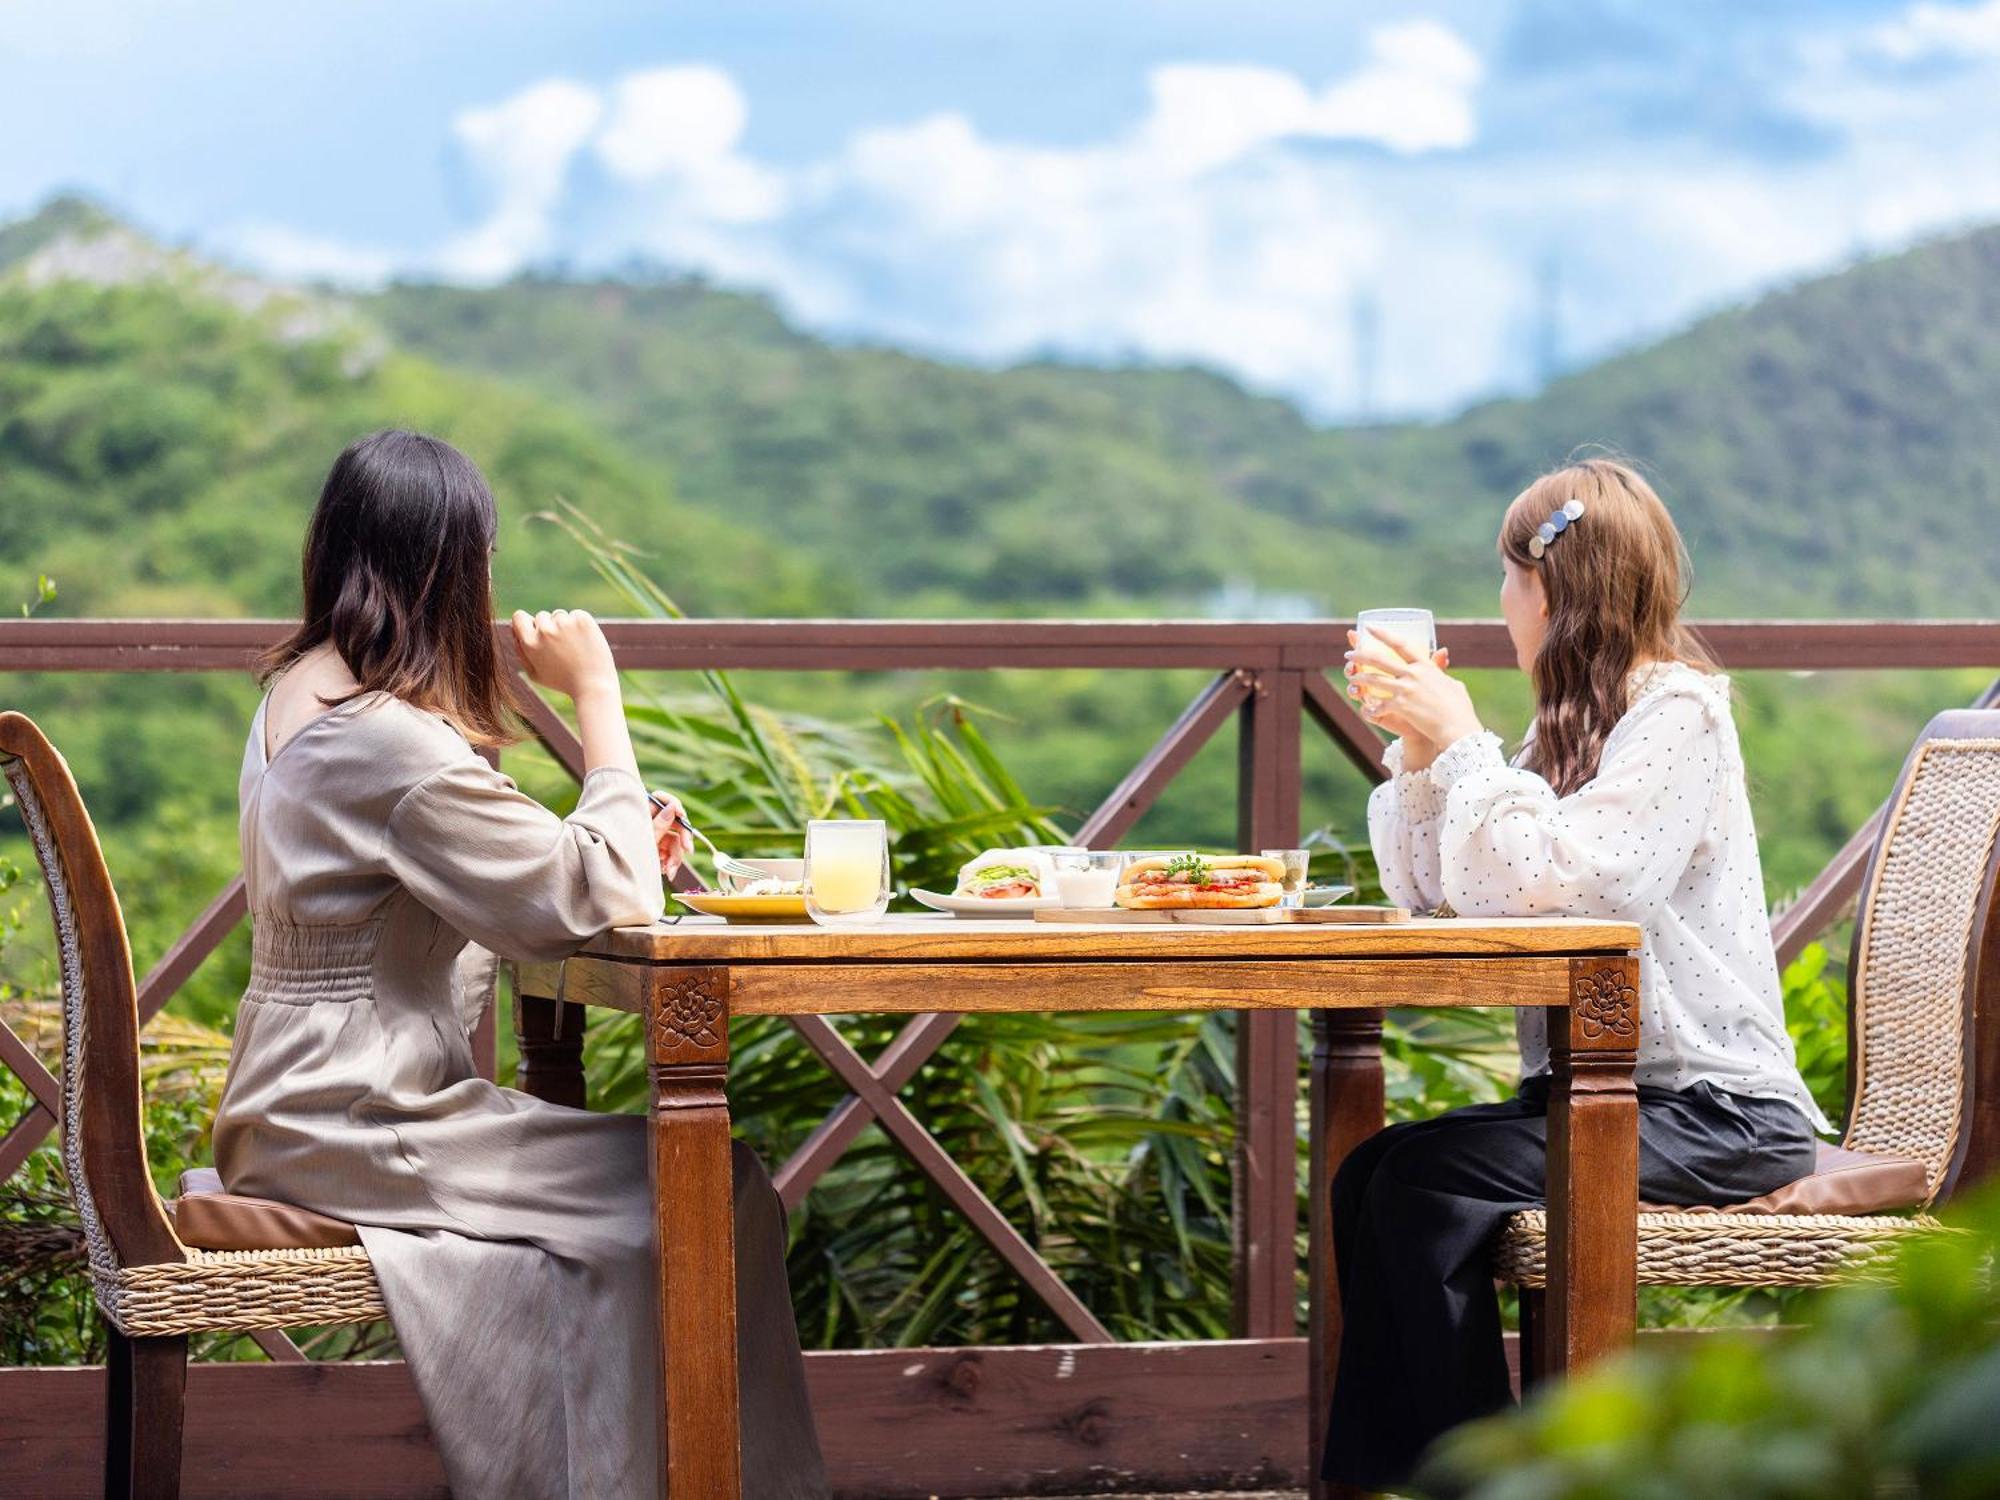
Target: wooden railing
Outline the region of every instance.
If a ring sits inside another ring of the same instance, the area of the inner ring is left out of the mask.
[[[1301,834],[1301,741],[1310,722],[1370,778],[1382,777],[1381,738],[1347,705],[1337,681],[1347,622],[1300,623],[961,621],[609,622],[605,628],[621,667],[632,670],[1204,669],[1215,675],[1080,827],[1080,842],[1111,847],[1126,835],[1202,748],[1233,719],[1239,732],[1238,829],[1241,848],[1291,846]],[[1291,1341],[1296,1337],[1296,1102],[1300,1066],[1295,1019],[1288,1013],[1247,1013],[1239,1028],[1234,1240],[1235,1328],[1240,1340]],[[876,1061],[865,1060],[830,1026],[807,1017],[801,1036],[848,1087],[847,1097],[775,1175],[787,1202],[796,1205],[869,1122],[879,1123],[1083,1345],[1109,1336],[1020,1234],[992,1209],[896,1093],[943,1044],[957,1018],[946,1014],[913,1018]],[[1929,669],[1974,667],[2000,672],[2000,622],[1725,622],[1703,624],[1700,634],[1729,670]],[[0,672],[238,672],[286,627],[275,621],[22,621],[0,621]],[[1774,924],[1781,959],[1789,959],[1852,904],[1881,813],[1876,813]],[[146,976],[139,989],[142,1019],[151,1019],[246,914],[241,877],[227,883]],[[54,1127],[58,1083],[21,1041],[0,1027],[0,1062],[24,1081],[34,1105],[0,1137],[0,1181],[12,1175]],[[1497,621],[1443,621],[1438,634],[1459,669],[1514,667],[1513,646]],[[562,716],[531,695],[533,732],[572,774],[582,773],[580,748]],[[524,1066],[532,1068],[550,1019],[528,1004],[519,1018]],[[1191,1460],[1179,1467],[1163,1448],[1148,1475],[1191,1483],[1218,1471]],[[258,1341],[280,1362],[302,1357],[276,1334]],[[1060,1398],[1072,1406],[1087,1394],[1072,1388]],[[2000,702],[1999,680],[1978,701]]]

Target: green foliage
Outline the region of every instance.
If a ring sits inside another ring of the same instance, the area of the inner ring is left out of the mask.
[[[1228,1145],[1231,1127],[1228,1025],[1215,1018],[1023,1015],[964,1018],[937,1058],[902,1093],[919,1119],[1115,1333],[1139,1338],[1220,1337],[1229,1327]],[[808,819],[830,815],[881,817],[889,826],[898,888],[944,884],[966,858],[989,846],[1061,841],[1066,835],[1025,794],[964,703],[947,699],[907,724],[884,718],[871,734],[752,707],[727,673],[705,673],[700,696],[634,698],[627,711],[648,780],[677,789],[697,822],[731,852],[797,854]],[[793,1282],[806,1337],[834,1345],[1045,1340],[1064,1333],[935,1186],[873,1128],[813,1191],[794,1221]],[[841,1102],[845,1089],[776,1018],[741,1021],[732,1032],[731,1109],[745,1135],[773,1162],[784,1159]],[[643,1109],[647,1082],[637,1017],[598,1018],[586,1038],[593,1102],[604,1108]],[[633,553],[568,509],[552,517],[638,614],[678,618],[675,603],[636,565]],[[844,1028],[865,1056],[876,1053],[896,1035],[894,1021],[867,1017]]]
[[[1850,1285],[1812,1298],[1803,1331],[1756,1341],[1718,1334],[1663,1352],[1641,1352],[1539,1395],[1519,1412],[1462,1429],[1440,1445],[1432,1480],[1465,1500],[1858,1500],[1901,1494],[1964,1500],[2000,1493],[2000,1288],[1991,1271],[2000,1228],[2000,1189],[1989,1189],[1950,1215],[1959,1232],[1925,1240],[1904,1251],[1891,1282]]]
[[[1782,977],[1786,1018],[1801,1076],[1826,1117],[1838,1126],[1846,1114],[1848,1039],[1847,1014],[1848,995],[1844,978],[1831,970],[1828,949],[1821,943],[1812,943],[1784,971]]]

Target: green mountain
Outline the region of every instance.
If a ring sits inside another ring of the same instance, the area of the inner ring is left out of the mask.
[[[363,304],[397,344],[448,363],[487,370],[592,413],[633,449],[669,465],[688,504],[741,519],[830,565],[859,589],[871,614],[1188,609],[1233,579],[1323,599],[1324,561],[1301,553],[1295,526],[1220,494],[1212,477],[1164,444],[1151,412],[1034,369],[994,373],[944,365],[890,350],[835,346],[790,329],[766,301],[690,281],[581,283],[529,278],[489,291],[402,284]]]
[[[1339,612],[1395,595],[1480,614],[1492,610],[1492,532],[1499,508],[1529,477],[1581,444],[1604,444],[1645,461],[1680,519],[1697,561],[1697,614],[2000,614],[2000,344],[2000,228],[1963,235],[1803,284],[1560,380],[1533,398],[1484,404],[1446,422],[1327,429],[1210,371],[1031,364],[993,372],[814,338],[789,325],[767,300],[686,278],[581,281],[529,276],[487,291],[414,283],[351,300],[264,284],[152,244],[92,204],[66,198],[0,233],[0,565],[68,570],[67,611],[280,611],[290,603],[289,539],[329,455],[353,432],[399,420],[459,439],[487,466],[513,524],[561,496],[583,505],[613,533],[658,550],[662,578],[698,611],[984,613]],[[519,544],[501,552],[502,584],[590,592],[582,566]],[[107,569],[96,553],[108,525],[130,544]]]
[[[60,579],[63,614],[287,614],[296,607],[299,537],[329,462],[352,436],[389,424],[438,432],[475,454],[492,481],[504,521],[495,574],[500,595],[535,606],[585,595],[608,599],[586,563],[567,548],[538,545],[530,518],[561,496],[584,505],[614,533],[639,544],[667,537],[710,563],[685,581],[688,606],[706,612],[821,608],[841,594],[818,570],[767,537],[678,502],[662,466],[623,447],[586,416],[473,372],[451,370],[387,347],[380,334],[342,303],[224,273],[64,201],[36,220],[0,232],[13,264],[0,258],[0,572],[43,569]]]
[[[990,372],[818,339],[789,326],[767,301],[682,278],[579,282],[532,276],[489,291],[407,284],[359,299],[269,284],[156,244],[91,204],[66,199],[0,232],[0,608],[30,595],[37,570],[56,576],[61,615],[282,615],[295,607],[298,539],[327,463],[351,436],[388,423],[433,429],[468,449],[492,478],[504,518],[495,578],[502,605],[616,604],[574,547],[530,518],[564,498],[648,554],[642,565],[696,614],[1328,613],[1392,599],[1490,615],[1496,578],[1490,539],[1501,503],[1580,441],[1605,441],[1650,460],[1692,541],[1700,577],[1696,614],[2000,614],[2000,353],[1980,334],[2000,321],[2000,230],[1967,235],[1797,287],[1561,381],[1531,400],[1484,405],[1446,423],[1327,429],[1210,371],[1031,365]],[[213,675],[193,679],[48,677],[10,682],[7,701],[50,717],[112,835],[112,851],[148,873],[129,908],[170,934],[232,862],[233,767],[253,693],[248,683]],[[1878,799],[1922,714],[1978,690],[1965,673],[1927,678],[1748,682],[1741,712],[1774,890],[1797,886]],[[1199,674],[1007,673],[962,678],[758,676],[757,697],[853,720],[950,688],[1016,716],[996,733],[1036,799],[1082,810],[1115,783],[1198,685]],[[1142,838],[1228,840],[1233,758],[1225,737],[1200,758]],[[1357,784],[1330,753],[1309,758],[1308,817],[1358,832]],[[1517,732],[1526,703],[1514,674],[1481,674],[1474,688],[1493,724]],[[1787,775],[1810,743],[1813,775]]]
[[[489,291],[402,284],[363,304],[400,346],[505,376],[594,413],[634,449],[669,463],[689,504],[751,521],[834,566],[867,594],[870,611],[1100,607],[1111,598],[1186,608],[1233,581],[1339,612],[1398,593],[1481,614],[1492,611],[1492,535],[1500,506],[1530,478],[1581,444],[1603,444],[1645,461],[1682,524],[1697,564],[1699,614],[2000,614],[2000,345],[2000,229],[1987,229],[1858,266],[1707,318],[1676,337],[1565,377],[1531,399],[1484,404],[1451,421],[1364,429],[1315,427],[1294,408],[1206,371],[1030,365],[994,372],[948,366],[888,350],[828,344],[789,327],[766,300],[685,280],[576,282],[528,278]]]
[[[2000,228],[1988,228],[1852,267],[1707,318],[1674,337],[1563,378],[1533,398],[1483,404],[1450,421],[1366,430],[1311,428],[1268,402],[1261,407],[1212,377],[1175,372],[1072,372],[1075,383],[1148,410],[1174,449],[1206,467],[1247,504],[1287,512],[1310,524],[1339,526],[1370,496],[1388,528],[1437,564],[1426,570],[1427,596],[1457,598],[1447,571],[1468,566],[1477,581],[1467,605],[1484,607],[1495,505],[1579,444],[1601,443],[1643,460],[1674,512],[1697,563],[1697,613],[1960,616],[2000,614],[2000,343]]]

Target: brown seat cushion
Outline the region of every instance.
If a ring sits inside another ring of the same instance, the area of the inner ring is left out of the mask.
[[[191,1247],[213,1250],[254,1250],[352,1247],[361,1243],[357,1231],[351,1224],[297,1206],[226,1192],[218,1172],[210,1167],[185,1170],[180,1179],[181,1197],[166,1204],[180,1240]]]
[[[1924,1205],[1930,1194],[1924,1163],[1914,1159],[1845,1149],[1822,1142],[1818,1144],[1814,1172],[1758,1198],[1725,1206],[1672,1207],[1641,1203],[1641,1211],[1660,1212],[1852,1216]]]

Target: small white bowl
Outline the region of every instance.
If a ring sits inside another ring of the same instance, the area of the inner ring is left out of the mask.
[[[1319,908],[1333,905],[1355,892],[1352,885],[1330,885],[1305,888],[1303,895],[1303,905],[1308,908]]]

